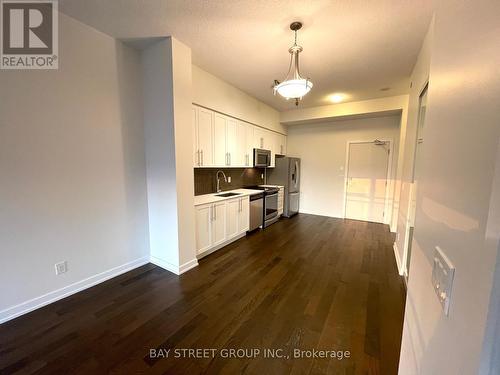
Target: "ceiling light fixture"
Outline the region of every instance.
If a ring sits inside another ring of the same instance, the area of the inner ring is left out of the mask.
[[[295,104],[298,106],[299,101],[310,91],[314,84],[307,78],[301,78],[299,70],[299,53],[303,51],[303,48],[297,44],[297,32],[302,26],[302,22],[294,22],[290,25],[290,29],[294,31],[295,35],[295,40],[293,46],[289,48],[290,58],[290,63],[287,75],[284,81],[280,82],[277,80],[274,81],[273,90],[276,96],[276,92],[286,99],[295,99]]]
[[[343,94],[337,93],[329,96],[329,100],[334,103],[339,103],[343,101],[345,97],[345,95]]]

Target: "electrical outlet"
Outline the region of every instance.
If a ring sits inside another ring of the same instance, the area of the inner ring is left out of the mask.
[[[264,179],[264,174],[261,174],[261,179]]]
[[[228,183],[231,183],[231,176],[229,176],[227,177]]]
[[[63,261],[55,264],[55,271],[56,275],[60,275],[60,274],[68,272],[67,261]]]

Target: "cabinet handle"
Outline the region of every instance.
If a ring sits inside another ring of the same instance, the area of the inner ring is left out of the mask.
[[[197,152],[197,165],[200,166],[201,164],[201,153],[199,149]]]
[[[283,154],[283,145],[280,145],[280,153]]]
[[[228,153],[229,163],[228,161],[228,166],[232,165],[231,164],[231,153]]]
[[[260,139],[260,148],[262,149],[264,146],[264,141],[262,136]]]
[[[200,151],[201,157],[201,165],[203,166],[204,165],[203,150]]]

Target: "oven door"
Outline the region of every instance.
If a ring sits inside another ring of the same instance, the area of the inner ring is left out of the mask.
[[[278,217],[278,192],[274,193],[272,193],[265,196],[264,213],[264,226],[267,226],[273,223]]]

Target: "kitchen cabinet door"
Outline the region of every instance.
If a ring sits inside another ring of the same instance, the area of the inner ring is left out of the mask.
[[[193,148],[192,152],[193,156],[193,166],[195,167],[199,166],[200,161],[199,158],[200,156],[198,144],[198,136],[197,113],[197,109],[194,105],[192,108],[192,117],[193,139]]]
[[[242,233],[246,232],[249,228],[249,197],[247,196],[248,197],[243,197],[238,199],[239,204],[238,219],[238,233]]]
[[[258,127],[254,127],[254,131],[253,132],[254,134],[253,139],[254,139],[253,143],[255,148],[265,149],[265,137],[266,137],[264,129]]]
[[[221,114],[215,113],[214,118],[214,166],[218,167],[222,167],[227,166],[228,161],[226,147],[226,133],[227,117]]]
[[[212,111],[199,107],[197,107],[197,140],[199,152],[199,156],[200,166],[209,166],[213,165],[213,135],[214,115]]]
[[[280,135],[281,142],[280,147],[281,145],[281,149],[282,155],[286,155],[287,151],[287,137],[284,135]]]
[[[226,127],[226,165],[231,166],[241,166],[240,162],[238,146],[239,129],[238,128],[238,121],[232,118],[227,118]]]
[[[265,135],[264,142],[265,148],[271,151],[271,160],[270,167],[275,167],[276,144],[277,142],[277,133],[271,132],[273,131],[269,131],[265,130]]]
[[[254,166],[253,165],[253,159],[254,137],[254,126],[250,124],[245,123],[241,123],[244,125],[245,129],[245,144],[244,165],[248,167]]]
[[[215,203],[212,206],[212,223],[211,221],[212,246],[218,245],[222,243],[226,240],[226,201]]]
[[[236,198],[238,199],[234,199],[226,201],[226,238],[229,239],[234,237],[239,234],[239,221],[238,223],[240,212],[240,202],[241,198]]]
[[[281,134],[276,134],[275,140],[276,142],[275,150],[277,155],[286,155],[286,136],[285,136]]]
[[[212,205],[208,204],[209,205],[195,206],[195,215],[196,237],[196,247],[197,255],[207,250],[211,247],[211,229]]]
[[[231,152],[231,158],[230,156],[231,166],[243,167],[247,165],[247,153],[246,130],[247,126],[244,122],[235,120],[236,136],[234,148]]]

